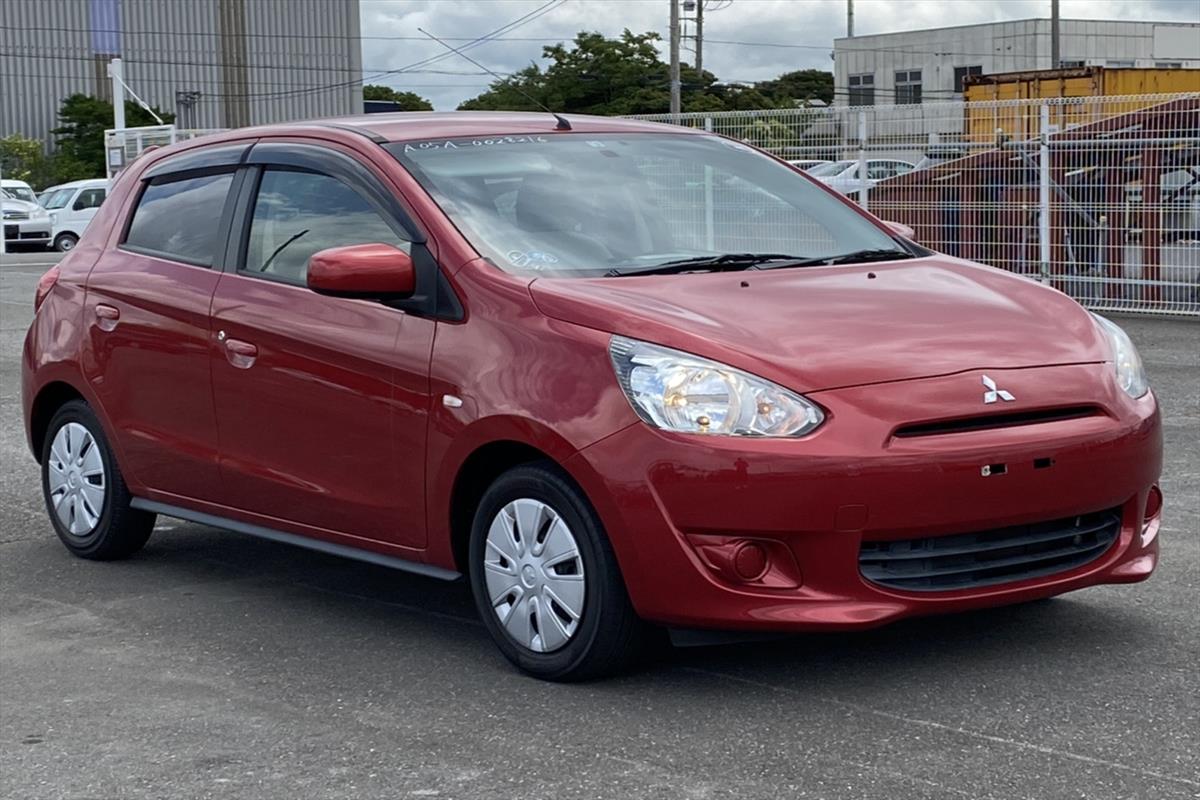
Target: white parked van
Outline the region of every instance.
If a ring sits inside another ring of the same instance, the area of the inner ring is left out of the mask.
[[[109,183],[107,179],[87,179],[68,183],[48,189],[43,195],[43,205],[49,211],[52,224],[52,247],[63,252],[71,251],[107,195]]]

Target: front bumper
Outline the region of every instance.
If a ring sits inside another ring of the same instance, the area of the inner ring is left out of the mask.
[[[1144,520],[1147,501],[1161,471],[1161,426],[1153,394],[1133,401],[1112,384],[1110,364],[988,371],[1028,409],[1094,402],[1095,415],[1032,424],[908,438],[894,437],[898,424],[981,413],[979,372],[809,394],[827,410],[827,422],[814,433],[797,441],[673,435],[637,423],[579,452],[568,463],[606,525],[635,608],[646,619],[678,627],[741,630],[851,629],[874,626],[906,617],[1022,602],[1098,584],[1133,582],[1147,578],[1158,563],[1158,516]],[[863,542],[944,536],[1059,519],[1119,508],[1120,528],[1113,545],[1087,564],[1028,579],[942,591],[901,591],[870,582],[860,574],[859,553]],[[714,563],[712,544],[755,540],[784,568],[752,581],[738,580]],[[1004,474],[984,473],[983,466],[1005,464]]]
[[[4,220],[4,235],[6,242],[20,244],[45,244],[51,242],[51,226],[48,219],[40,220],[23,220],[19,221],[9,220]]]

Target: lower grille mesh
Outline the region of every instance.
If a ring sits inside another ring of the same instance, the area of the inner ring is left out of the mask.
[[[893,541],[863,541],[859,556],[860,572],[867,580],[883,586],[910,591],[945,591],[1018,581],[1068,570],[1085,564],[1102,555],[1116,541],[1120,528],[1119,508],[1051,521],[964,534]]]

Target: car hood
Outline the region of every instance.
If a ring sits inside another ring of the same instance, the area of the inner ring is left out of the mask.
[[[38,204],[17,199],[7,198],[2,199],[2,209],[6,211],[14,211],[30,213],[42,210]]]
[[[549,317],[691,352],[744,369],[802,392],[849,386],[920,378],[978,369],[992,370],[1106,361],[1107,345],[1088,312],[1061,292],[1001,270],[943,256],[860,265],[696,274],[586,279],[535,279],[529,287],[537,306]]]

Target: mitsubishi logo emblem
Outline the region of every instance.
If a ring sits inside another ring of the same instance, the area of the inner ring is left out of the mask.
[[[1003,389],[998,389],[996,382],[986,375],[982,375],[982,382],[986,390],[984,394],[983,403],[988,404],[994,403],[999,399],[1007,402],[1014,401],[1015,397],[1009,392]]]

